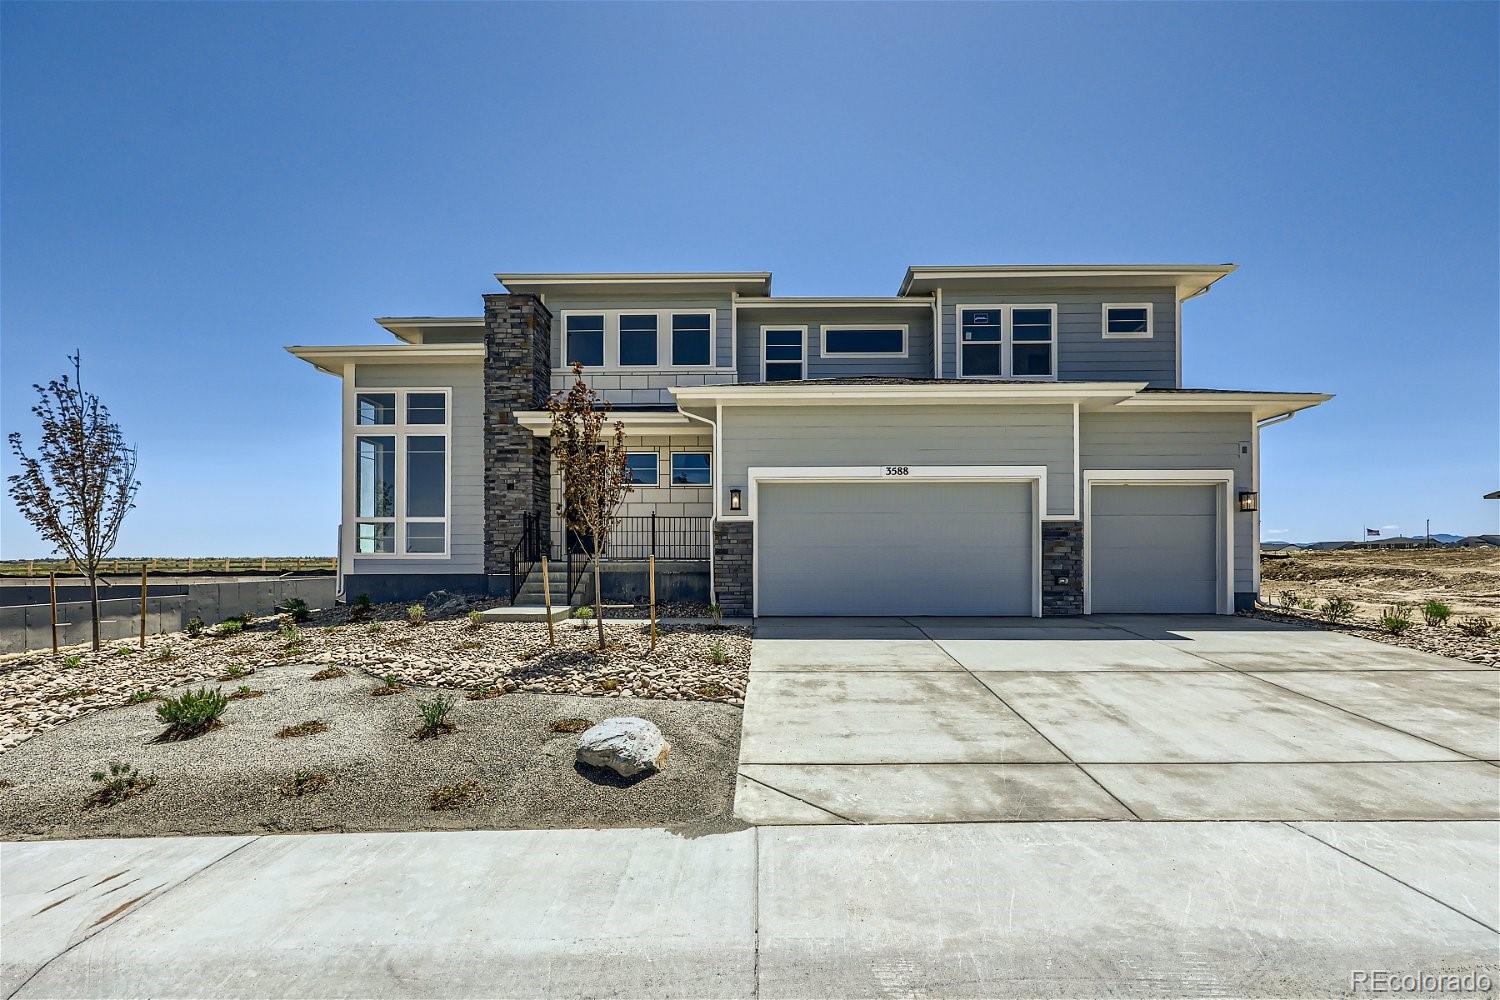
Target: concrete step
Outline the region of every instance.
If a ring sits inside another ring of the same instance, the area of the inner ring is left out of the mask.
[[[527,622],[548,620],[545,606],[517,605],[512,607],[504,606],[490,609],[480,612],[481,618],[487,622]],[[551,616],[553,622],[566,620],[572,611],[567,605],[554,605]]]

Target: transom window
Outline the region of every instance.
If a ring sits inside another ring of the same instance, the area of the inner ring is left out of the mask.
[[[689,453],[674,453],[671,458],[671,486],[711,486],[711,470],[710,455],[706,453],[687,452]]]
[[[604,363],[604,325],[605,317],[601,314],[571,315],[566,317],[565,330],[566,363],[570,366],[576,363],[589,367],[602,367]]]
[[[1056,378],[1056,306],[1050,305],[995,305],[959,307],[959,376],[971,377]]]
[[[626,480],[633,485],[656,487],[659,482],[658,454],[654,452],[631,452],[626,455]]]
[[[1105,303],[1103,307],[1103,317],[1102,321],[1103,337],[1111,339],[1147,339],[1152,337],[1152,306],[1148,303],[1116,304]]]
[[[352,417],[350,449],[354,466],[354,554],[361,556],[445,556],[448,550],[448,512],[450,507],[449,444],[449,391],[445,389],[397,390],[357,393]],[[367,427],[380,427],[378,434],[362,430]]]
[[[907,357],[907,326],[859,326],[825,325],[821,327],[821,354],[826,357]]]
[[[622,314],[619,318],[619,365],[624,366],[656,366],[658,357],[658,318],[655,313],[645,314]]]
[[[787,328],[763,328],[763,381],[769,382],[802,380],[805,376],[805,353],[806,327],[791,327]]]
[[[712,360],[711,313],[673,313],[672,318],[672,364],[678,366],[709,366]]]

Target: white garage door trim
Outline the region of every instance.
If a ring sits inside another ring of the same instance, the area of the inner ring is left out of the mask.
[[[1092,614],[1092,490],[1095,485],[1207,485],[1219,487],[1219,506],[1220,512],[1218,573],[1220,586],[1217,601],[1217,614],[1233,614],[1234,606],[1233,584],[1235,559],[1233,521],[1234,474],[1232,470],[1096,470],[1083,472],[1084,576],[1084,614]]]
[[[1032,617],[1041,617],[1041,536],[1042,516],[1046,509],[1047,466],[891,466],[811,467],[749,467],[747,471],[749,490],[746,518],[754,523],[757,516],[760,483],[961,482],[1027,483],[1032,485]],[[752,615],[758,615],[760,599],[759,531],[754,531],[752,550]]]

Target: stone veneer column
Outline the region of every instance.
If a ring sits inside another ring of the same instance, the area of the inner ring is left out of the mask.
[[[714,521],[714,547],[713,551],[715,600],[721,605],[725,616],[747,617],[753,614],[753,522],[745,519],[729,519]]]
[[[550,520],[550,443],[516,422],[515,411],[542,409],[550,392],[551,358],[551,313],[536,296],[528,294],[490,294],[484,296],[484,388],[485,410],[483,427],[485,519],[484,565],[494,593],[497,584],[508,588],[509,553],[522,534],[527,513],[538,513],[546,525]]]
[[[1042,616],[1070,616],[1083,614],[1083,528],[1081,522],[1042,522]]]

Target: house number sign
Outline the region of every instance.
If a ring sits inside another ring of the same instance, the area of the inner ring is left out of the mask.
[[[910,475],[910,468],[906,466],[884,466],[884,475],[888,477],[893,477],[906,476]]]

